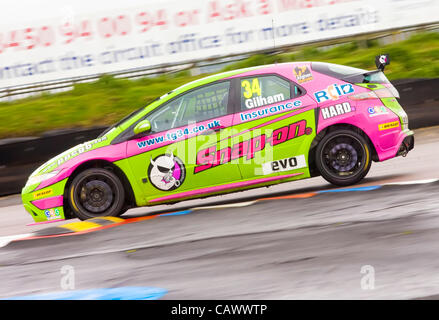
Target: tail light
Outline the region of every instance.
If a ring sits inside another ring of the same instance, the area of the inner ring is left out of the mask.
[[[401,120],[402,130],[405,130],[409,128],[409,122],[407,114],[404,112],[406,111],[404,111],[401,117]]]
[[[389,86],[391,87],[379,89],[374,91],[369,91],[352,95],[349,96],[349,99],[354,100],[359,100],[387,98],[391,98],[395,97],[398,98],[400,97],[398,92],[393,86]]]
[[[349,99],[354,100],[380,99],[381,98],[399,98],[399,92],[391,84],[385,88],[378,89],[374,91],[369,91],[348,96]],[[402,130],[408,129],[409,124],[407,115],[405,111],[401,109],[397,114],[399,116]]]

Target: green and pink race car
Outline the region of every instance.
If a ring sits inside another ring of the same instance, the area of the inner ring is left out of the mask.
[[[23,205],[37,223],[72,218],[86,219],[104,216],[118,216],[133,207],[172,203],[188,199],[210,196],[307,178],[320,175],[332,184],[343,186],[357,183],[368,173],[372,161],[382,161],[401,155],[405,156],[414,146],[414,134],[409,130],[407,115],[396,99],[400,96],[382,72],[388,61],[388,55],[381,55],[376,59],[378,70],[370,71],[344,66],[319,62],[286,63],[242,69],[210,76],[184,85],[166,94],[128,116],[104,132],[96,139],[74,147],[45,163],[31,175],[22,191]]]

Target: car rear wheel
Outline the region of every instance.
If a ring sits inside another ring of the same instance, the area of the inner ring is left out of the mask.
[[[344,186],[355,184],[365,177],[371,166],[371,152],[370,147],[366,139],[361,135],[353,131],[345,129],[333,131],[326,135],[319,143],[316,150],[316,165],[322,176],[329,182],[335,185]]]
[[[107,216],[117,216],[121,214],[124,207],[125,197],[125,193],[123,185],[118,177],[112,172],[108,170],[99,168],[92,168],[83,171],[76,176],[69,187],[68,194],[68,198],[70,206],[75,216],[82,220],[98,217]]]

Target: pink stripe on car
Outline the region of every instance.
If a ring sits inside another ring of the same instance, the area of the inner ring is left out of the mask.
[[[53,197],[32,201],[32,204],[36,206],[38,209],[43,210],[61,206],[63,205],[63,196],[57,196]]]
[[[304,174],[302,173],[295,173],[293,174],[283,175],[264,178],[247,181],[239,182],[217,186],[216,186],[189,191],[157,198],[150,200],[150,202],[157,202],[182,198],[204,194],[218,192],[229,189],[238,188],[244,187],[256,184],[269,182],[272,181],[284,179]]]

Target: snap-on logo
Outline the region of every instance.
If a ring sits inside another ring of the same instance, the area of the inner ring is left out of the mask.
[[[311,135],[313,132],[313,128],[307,126],[307,121],[304,119],[283,127],[275,129],[269,136],[262,134],[235,144],[231,147],[225,147],[217,151],[217,144],[197,152],[196,165],[194,169],[194,174],[202,172],[206,170],[244,157],[248,160],[253,159],[256,153],[265,149],[266,145],[276,146],[287,141],[301,137],[305,135]]]
[[[347,94],[353,93],[355,91],[353,85],[351,84],[332,84],[325,89],[320,91],[315,92],[314,95],[317,100],[317,102],[323,102],[329,100],[334,100],[334,101]]]

